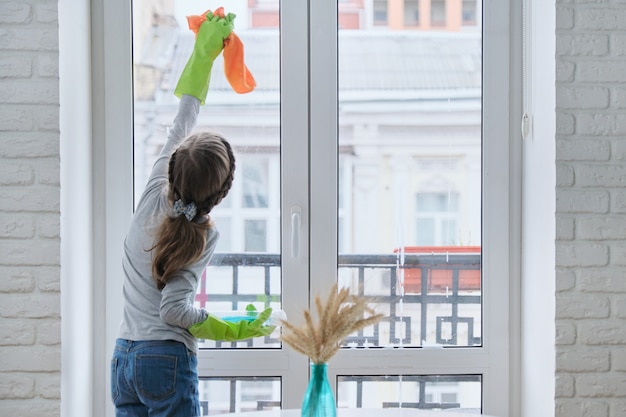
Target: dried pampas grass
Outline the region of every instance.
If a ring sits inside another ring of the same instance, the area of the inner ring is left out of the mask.
[[[318,364],[327,363],[340,348],[347,336],[366,327],[377,323],[383,318],[383,314],[377,313],[369,306],[366,297],[350,295],[348,287],[339,289],[336,283],[331,290],[324,305],[318,295],[315,300],[316,309],[318,314],[318,323],[314,323],[310,310],[304,310],[305,324],[299,327],[287,321],[282,321],[283,329],[282,341],[298,352],[308,356],[312,362]]]

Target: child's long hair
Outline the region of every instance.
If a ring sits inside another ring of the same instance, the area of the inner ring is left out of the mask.
[[[153,250],[152,273],[158,288],[162,289],[175,272],[197,261],[204,251],[206,243],[206,231],[212,226],[208,214],[228,194],[234,178],[235,160],[231,146],[223,137],[214,133],[203,132],[190,135],[170,157],[168,174],[169,178],[169,189],[168,198],[171,206],[180,200],[183,206],[195,205],[196,212],[166,216],[159,228]]]

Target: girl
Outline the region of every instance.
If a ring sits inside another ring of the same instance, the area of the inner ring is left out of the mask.
[[[232,18],[212,17],[200,29],[192,57],[183,73],[176,92],[180,99],[178,111],[166,141],[154,165],[145,189],[136,208],[124,245],[123,268],[125,276],[123,291],[123,317],[111,362],[111,388],[117,416],[190,417],[200,416],[197,368],[197,340],[187,329],[208,319],[209,313],[193,306],[199,278],[209,262],[220,235],[210,220],[209,213],[228,193],[233,181],[235,160],[231,146],[223,137],[214,133],[196,133],[188,136],[196,123],[200,104],[204,102],[211,66],[206,67],[207,57],[211,62],[222,51],[224,40],[232,30]]]
[[[183,95],[180,102],[178,113],[165,145],[156,162],[132,220],[124,245],[123,268],[125,273],[123,321],[119,330],[112,362],[112,393],[118,416],[199,416],[197,365],[197,340],[187,329],[193,325],[207,319],[207,311],[195,308],[193,304],[200,276],[208,263],[217,243],[219,233],[210,221],[209,213],[227,194],[232,183],[235,161],[231,147],[221,136],[211,133],[198,133],[190,136],[177,148],[179,141],[187,135],[195,123],[200,101],[191,96]]]

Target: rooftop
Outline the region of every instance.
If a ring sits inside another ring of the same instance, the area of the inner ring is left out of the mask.
[[[453,33],[398,31],[382,31],[340,31],[338,36],[339,42],[339,89],[342,100],[357,101],[407,99],[475,98],[480,97],[481,81],[481,36],[473,33]],[[280,65],[279,56],[279,32],[275,30],[248,30],[237,33],[244,43],[245,62],[258,83],[253,95],[233,95],[222,70],[223,62],[220,54],[213,66],[210,88],[212,99],[239,96],[234,100],[248,102],[262,100],[270,102],[278,102]],[[154,97],[163,104],[168,104],[173,99],[171,91],[193,49],[194,37],[192,31],[164,27],[155,29],[145,42],[144,47],[135,64],[155,69],[163,74]]]

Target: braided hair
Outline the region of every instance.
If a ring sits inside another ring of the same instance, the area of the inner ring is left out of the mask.
[[[220,135],[212,132],[194,133],[186,139],[170,157],[168,171],[169,188],[168,195],[169,205],[180,200],[183,206],[193,204],[196,209],[193,217],[180,215],[166,216],[159,227],[153,253],[152,272],[158,288],[162,289],[175,272],[197,261],[203,253],[206,245],[206,231],[212,227],[208,213],[224,199],[230,190],[234,178],[235,158],[230,144]]]

